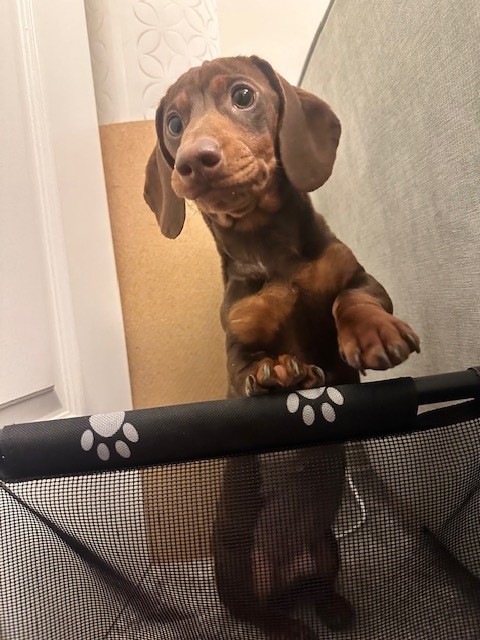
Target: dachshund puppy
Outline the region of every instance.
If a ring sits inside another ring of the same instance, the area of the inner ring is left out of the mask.
[[[366,369],[388,369],[406,360],[412,351],[419,351],[419,339],[411,328],[393,315],[392,302],[383,287],[361,267],[348,247],[336,238],[320,214],[314,211],[308,193],[322,186],[331,175],[342,128],[336,116],[324,101],[284,80],[266,61],[256,57],[219,58],[189,70],[169,88],[156,113],[157,144],[147,165],[144,195],[165,237],[176,238],[185,221],[185,199],[195,201],[213,235],[221,259],[225,291],[221,314],[226,340],[230,397],[255,396],[280,391],[356,382]],[[216,578],[221,600],[234,615],[259,627],[270,639],[316,639],[316,634],[303,622],[288,615],[288,608],[301,593],[312,596],[321,621],[331,629],[346,628],[353,620],[353,609],[335,587],[340,559],[332,527],[342,498],[345,458],[343,445],[328,445],[277,457],[241,456],[227,460],[213,537]]]

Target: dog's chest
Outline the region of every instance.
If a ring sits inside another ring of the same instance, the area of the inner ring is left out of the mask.
[[[231,259],[231,264],[237,278],[267,282],[273,279],[287,281],[292,274],[294,266],[298,260],[298,254],[288,245],[262,240],[238,242],[227,251]]]
[[[255,260],[251,260],[247,262],[239,261],[240,260],[235,261],[235,271],[238,276],[245,279],[264,280],[268,280],[271,275],[267,265],[260,259]]]

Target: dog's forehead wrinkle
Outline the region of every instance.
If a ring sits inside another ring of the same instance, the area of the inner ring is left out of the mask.
[[[213,94],[224,94],[231,79],[230,77],[224,74],[215,74],[209,81],[207,86],[205,90]]]
[[[181,112],[188,110],[191,106],[191,100],[189,95],[186,90],[182,88],[179,92],[170,103],[170,109],[174,109]]]
[[[235,81],[244,82],[251,81],[263,85],[269,82],[261,70],[246,57],[239,56],[237,57],[224,58],[204,62],[200,68],[201,72],[199,79],[203,87],[208,87],[209,83],[214,83],[219,80],[227,84]]]

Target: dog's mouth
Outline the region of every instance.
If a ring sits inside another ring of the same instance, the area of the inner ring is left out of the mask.
[[[178,196],[195,202],[199,209],[204,213],[218,219],[219,223],[228,226],[236,219],[241,218],[253,212],[258,206],[272,179],[276,163],[274,159],[269,163],[262,159],[255,158],[243,163],[239,162],[228,171],[228,165],[221,171],[211,175],[207,173],[198,176],[195,180],[183,181],[174,169],[172,177],[172,186]]]
[[[258,194],[254,193],[250,188],[246,188],[241,185],[235,185],[229,188],[219,189],[214,187],[197,197],[195,201],[200,210],[207,214],[216,215],[228,215],[234,218],[239,218],[250,213],[256,208],[258,201]]]

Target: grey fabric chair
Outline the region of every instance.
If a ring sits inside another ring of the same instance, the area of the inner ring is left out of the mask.
[[[313,197],[317,209],[325,215],[334,232],[353,249],[362,264],[385,285],[393,299],[397,314],[407,320],[421,336],[423,352],[395,370],[394,375],[419,375],[462,368],[480,361],[480,5],[477,0],[416,0],[371,2],[367,0],[334,0],[314,42],[303,73],[302,86],[329,101],[342,122],[343,132],[333,176]],[[388,454],[389,441],[369,446],[378,472],[426,525],[438,532],[448,519],[450,530],[455,527],[455,510],[464,511],[480,461],[480,431],[474,428],[466,429],[462,440],[452,438],[450,446],[439,453],[434,434],[422,434],[408,440],[394,464]],[[480,576],[471,551],[457,541],[456,553]],[[462,537],[463,520],[459,511],[458,540]],[[397,480],[399,472],[409,479],[400,486]],[[480,518],[476,518],[476,530],[480,539]],[[391,373],[367,378],[391,377]]]

